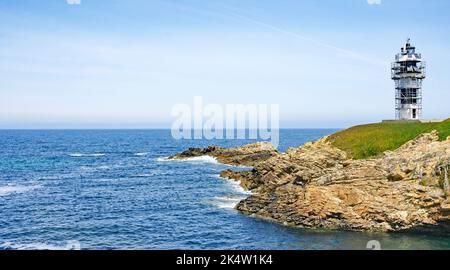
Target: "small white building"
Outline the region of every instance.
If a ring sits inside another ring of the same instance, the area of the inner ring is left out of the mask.
[[[420,120],[422,113],[422,83],[426,76],[426,63],[422,59],[421,54],[417,53],[415,47],[411,46],[409,38],[404,47],[401,48],[401,52],[395,56],[395,60],[392,64],[391,70],[392,78],[395,82],[395,102],[396,120]]]

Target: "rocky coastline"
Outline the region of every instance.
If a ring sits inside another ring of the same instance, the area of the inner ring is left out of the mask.
[[[221,176],[240,183],[244,189],[252,191],[252,195],[238,203],[236,209],[245,214],[271,219],[286,225],[307,228],[320,228],[359,231],[390,232],[431,230],[450,233],[450,204],[448,185],[450,158],[450,137],[443,141],[439,141],[438,133],[434,131],[419,136],[393,151],[388,151],[375,158],[360,160],[349,159],[345,152],[333,146],[327,137],[296,148],[289,148],[285,153],[280,153],[269,143],[262,142],[235,148],[224,148],[213,146],[205,148],[192,148],[182,153],[174,155],[169,159],[183,159],[201,156],[210,156],[215,158],[221,163],[231,165],[252,167],[246,171],[224,170]]]

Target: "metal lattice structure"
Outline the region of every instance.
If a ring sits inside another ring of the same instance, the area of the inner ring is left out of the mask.
[[[391,76],[395,83],[395,102],[396,120],[417,120],[421,118],[422,112],[422,83],[426,76],[426,62],[422,61],[422,57],[421,54],[417,53],[415,47],[411,46],[409,38],[403,48],[402,47],[400,53],[395,56],[395,62],[392,63],[391,70]]]

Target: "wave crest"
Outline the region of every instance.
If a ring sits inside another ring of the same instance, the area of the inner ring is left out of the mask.
[[[21,185],[9,184],[11,185],[4,186],[0,186],[0,197],[3,196],[5,196],[13,194],[29,192],[41,187],[40,185]]]
[[[15,244],[11,242],[6,242],[0,245],[0,249],[19,250],[80,250],[81,246],[79,242],[75,240],[67,241],[67,242],[68,243],[59,245],[44,243],[33,243]]]
[[[215,197],[211,203],[219,208],[228,209],[235,209],[235,208],[237,205],[243,198],[239,196],[233,196],[227,195],[229,196]]]
[[[89,154],[79,153],[71,153],[73,154],[69,154],[69,156],[74,157],[99,157],[106,156],[106,154],[102,153],[93,153]]]

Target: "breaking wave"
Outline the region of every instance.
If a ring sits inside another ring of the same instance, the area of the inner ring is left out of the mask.
[[[151,177],[157,175],[156,173],[145,173],[141,174],[138,174],[133,177],[140,178],[144,178]]]
[[[155,160],[159,162],[163,162],[172,161],[168,159],[170,158],[169,157],[160,157]]]
[[[252,192],[244,189],[241,185],[241,181],[238,181],[230,179],[225,178],[220,176],[221,175],[211,175],[211,176],[221,180],[225,181],[227,184],[232,190],[233,191],[239,194],[245,195],[249,196],[253,194]]]
[[[252,194],[252,192],[244,189],[241,185],[241,182],[239,181],[228,180],[229,183],[232,188],[236,192],[244,195],[248,195],[248,196]]]
[[[217,164],[218,162],[216,158],[214,157],[208,156],[204,155],[206,156],[193,157],[185,159],[185,161],[192,162],[210,163]]]
[[[237,205],[242,199],[245,199],[245,197],[228,195],[226,196],[218,197],[214,197],[213,201],[212,199],[212,204],[218,207],[218,208],[227,209],[234,209]]]
[[[205,156],[192,157],[181,159],[169,159],[169,157],[163,157],[157,158],[157,161],[160,162],[170,161],[179,162],[183,162],[202,163],[207,163],[218,164],[218,162],[216,158],[209,156],[205,155]]]
[[[74,157],[99,157],[106,156],[106,154],[102,153],[93,153],[89,154],[79,153],[71,153],[73,154],[69,154],[69,156]]]
[[[40,185],[21,185],[9,184],[11,185],[4,186],[0,186],[0,197],[9,195],[14,194],[29,192],[41,187]]]
[[[61,244],[36,243],[24,243],[22,244],[18,243],[6,242],[2,244],[0,244],[0,249],[13,250],[79,250],[80,248],[80,243],[77,241],[67,241],[67,243]]]
[[[219,208],[226,209],[235,209],[235,208],[239,202],[245,199],[253,193],[245,190],[241,185],[240,181],[236,181],[221,177],[220,175],[210,175],[213,177],[225,181],[228,195],[223,196],[219,197],[214,197],[212,200],[212,204]]]

